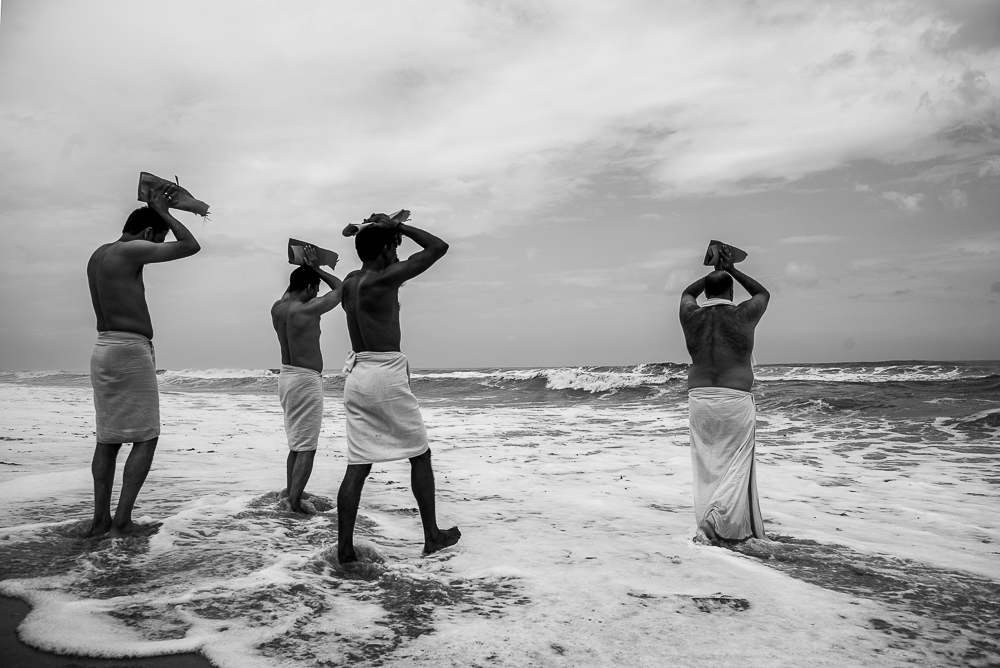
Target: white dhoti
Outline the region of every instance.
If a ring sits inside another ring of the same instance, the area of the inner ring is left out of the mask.
[[[366,464],[411,458],[423,454],[429,448],[426,431],[416,398],[410,390],[407,357],[401,352],[351,352],[345,366],[344,402],[346,417],[346,436],[348,448],[348,464]]]
[[[323,383],[321,374],[315,370],[291,365],[282,365],[278,383],[279,398],[284,412],[284,422],[289,450],[296,452],[317,450],[323,414]]]
[[[707,521],[719,537],[731,540],[741,540],[751,537],[767,540],[760,512],[755,475],[755,431],[756,409],[752,393],[728,388],[696,388],[689,391],[690,438],[694,484],[694,506],[697,523]]]
[[[143,442],[158,437],[160,433],[160,421],[154,347],[150,339],[137,333],[116,331],[100,332],[90,361],[90,371],[96,414],[96,440],[100,443],[114,444]]]

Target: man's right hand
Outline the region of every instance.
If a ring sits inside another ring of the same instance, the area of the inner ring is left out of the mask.
[[[177,186],[168,182],[157,188],[152,191],[147,205],[162,216],[166,217],[169,216],[168,207],[173,203],[177,190]]]

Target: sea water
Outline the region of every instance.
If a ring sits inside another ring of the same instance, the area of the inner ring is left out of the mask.
[[[0,372],[0,594],[26,599],[33,609],[18,631],[23,641],[40,649],[86,656],[136,656],[197,650],[218,666],[452,665],[457,666],[703,666],[1000,665],[1000,363],[891,362],[758,367],[757,475],[765,526],[775,540],[724,547],[695,544],[683,364],[546,369],[425,370],[413,372],[412,387],[421,402],[433,453],[439,524],[463,529],[459,545],[422,557],[422,535],[405,461],[376,465],[364,489],[356,536],[363,563],[348,569],[336,562],[336,491],[345,468],[341,374],[325,373],[326,404],[308,517],[291,513],[277,492],[284,486],[286,449],[274,370],[160,371],[162,431],[152,471],[139,497],[135,517],[163,523],[153,534],[121,539],[83,537],[92,509],[93,403],[87,376],[57,372]]]

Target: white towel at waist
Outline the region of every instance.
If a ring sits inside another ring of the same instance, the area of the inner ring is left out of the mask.
[[[751,537],[767,540],[760,513],[755,474],[755,430],[756,410],[752,394],[733,388],[691,388],[689,395],[690,440],[694,483],[694,504],[697,523],[707,520],[720,537],[733,540],[740,540]]]
[[[345,365],[344,401],[346,418],[346,435],[348,446],[348,464],[365,464],[410,458],[423,454],[428,448],[426,431],[416,398],[410,390],[407,357],[401,352],[356,352],[352,351]]]

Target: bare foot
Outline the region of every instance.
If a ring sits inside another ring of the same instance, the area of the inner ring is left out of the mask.
[[[704,542],[713,543],[719,540],[718,536],[712,526],[707,520],[704,520],[698,524],[698,533],[695,538],[695,542],[704,543]],[[703,536],[703,541],[698,539]]]
[[[85,537],[94,537],[103,535],[109,532],[111,528],[111,520],[110,520],[100,522],[94,521],[87,532]]]
[[[433,540],[425,543],[423,554],[430,554],[457,543],[461,537],[461,533],[457,526],[446,530],[438,530],[437,535]]]
[[[116,538],[134,536],[147,536],[156,533],[160,526],[162,526],[162,522],[155,522],[148,524],[137,524],[133,522],[129,522],[121,527],[112,525],[109,533],[110,537]]]
[[[353,545],[352,545],[342,550],[338,550],[337,560],[342,565],[358,561]]]
[[[300,501],[299,503],[289,504],[290,510],[293,512],[304,515],[312,515],[316,514],[316,510],[309,502],[303,503]],[[305,501],[304,497],[302,501]]]

